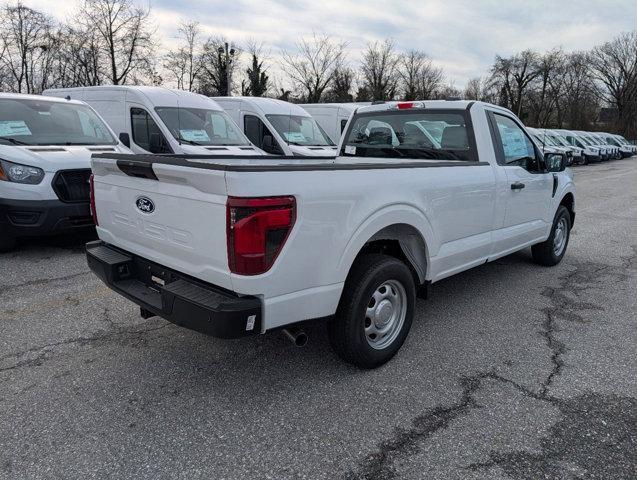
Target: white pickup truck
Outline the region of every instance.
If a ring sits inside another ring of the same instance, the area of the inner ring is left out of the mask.
[[[374,368],[389,360],[400,348],[410,330],[417,291],[425,293],[428,284],[531,246],[536,263],[555,266],[564,257],[575,215],[574,183],[564,154],[543,154],[511,111],[489,104],[463,101],[392,102],[358,109],[347,124],[336,158],[163,156],[105,154],[93,155],[92,208],[100,240],[86,245],[89,267],[114,290],[138,304],[144,317],[159,315],[179,325],[218,337],[233,338],[282,329],[298,343],[303,343],[302,321],[324,318],[334,350],[344,359],[362,368]]]

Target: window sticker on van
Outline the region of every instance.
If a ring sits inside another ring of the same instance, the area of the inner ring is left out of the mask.
[[[0,136],[31,136],[32,133],[24,121],[0,121]]]
[[[304,134],[300,132],[284,132],[287,141],[295,143],[300,142],[306,142],[306,139],[307,140]]]
[[[210,138],[205,130],[185,129],[181,129],[180,132],[181,138],[187,141],[202,142],[209,142]]]

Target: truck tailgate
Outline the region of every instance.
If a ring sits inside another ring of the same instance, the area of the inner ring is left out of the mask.
[[[125,161],[108,158],[105,154],[93,157],[94,191],[99,236],[101,240],[147,259],[221,287],[232,290],[232,283],[228,265],[226,239],[226,195],[225,172],[220,170],[189,168],[177,165]]]

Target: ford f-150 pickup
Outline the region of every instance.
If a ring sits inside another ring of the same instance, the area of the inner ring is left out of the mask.
[[[400,348],[410,330],[417,293],[426,293],[428,284],[531,246],[534,261],[547,267],[559,263],[565,254],[575,216],[574,186],[565,155],[558,153],[543,154],[512,112],[491,104],[462,101],[427,101],[423,102],[391,102],[359,108],[348,121],[335,158],[166,156],[102,154],[92,156],[91,207],[100,240],[87,245],[88,266],[111,288],[140,306],[142,317],[158,315],[174,323],[215,337],[234,338],[281,329],[302,344],[301,322],[324,319],[333,348],[345,360],[365,369],[385,364]]]

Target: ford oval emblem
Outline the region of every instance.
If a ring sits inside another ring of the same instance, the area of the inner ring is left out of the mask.
[[[155,208],[155,206],[152,200],[147,197],[138,197],[136,201],[136,206],[141,212],[146,213],[148,214],[153,212]]]

